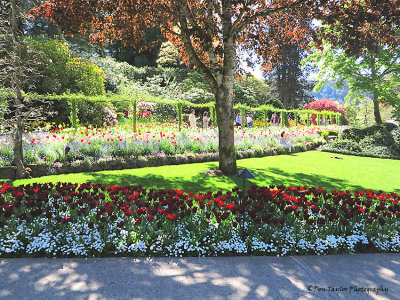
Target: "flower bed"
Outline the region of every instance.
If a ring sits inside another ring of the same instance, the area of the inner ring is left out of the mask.
[[[75,133],[69,130],[53,130],[49,132],[37,131],[24,134],[23,143],[24,161],[28,164],[44,164],[51,165],[57,162],[84,160],[109,160],[115,158],[136,158],[144,156],[160,154],[171,155],[184,154],[188,152],[195,153],[216,153],[218,149],[218,131],[213,129],[201,130],[193,130],[189,129],[180,131],[174,128],[164,127],[142,127],[135,132],[129,127],[117,127],[97,129],[93,128],[82,128]],[[271,128],[266,130],[255,128],[237,129],[235,131],[235,146],[237,151],[246,151],[250,149],[257,151],[273,148],[279,145],[279,140],[282,129],[278,128]],[[291,143],[297,145],[322,142],[322,138],[317,132],[322,128],[314,127],[304,127],[287,129]],[[9,136],[0,137],[0,166],[10,165],[13,159],[12,144]]]
[[[100,159],[96,160],[92,158],[83,160],[77,160],[70,162],[56,162],[51,165],[46,164],[28,165],[28,169],[31,177],[39,177],[49,175],[89,172],[95,172],[107,170],[117,170],[170,165],[175,165],[191,163],[198,163],[214,161],[219,161],[218,152],[210,153],[194,153],[187,152],[183,154],[167,155],[163,153],[158,153],[154,155],[149,155],[136,158],[116,158]],[[288,149],[282,146],[278,146],[273,148],[254,147],[247,150],[237,151],[237,159],[257,157],[263,157],[288,153]],[[7,179],[16,180],[16,167],[12,166],[0,167],[0,179]],[[293,146],[292,153],[302,152],[315,149],[321,145],[321,141],[316,143],[311,142],[306,144],[298,144]]]
[[[140,186],[115,186],[107,187],[97,184],[48,183],[13,187],[0,182],[0,256],[97,256],[123,255],[138,256],[152,255],[159,256],[206,256],[229,255],[273,255],[343,253],[361,251],[366,248],[378,251],[400,252],[400,227],[400,196],[394,193],[336,191],[328,192],[320,188],[275,186],[263,187],[252,186],[246,193],[236,188],[230,192],[185,193],[179,190],[148,190]]]

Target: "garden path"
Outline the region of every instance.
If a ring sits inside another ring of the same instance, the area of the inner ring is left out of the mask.
[[[237,257],[191,258],[127,258],[57,259],[35,258],[0,259],[0,298],[5,299],[217,299],[400,299],[400,254],[359,254],[353,255],[303,256],[281,257]],[[381,288],[375,292],[367,288]]]

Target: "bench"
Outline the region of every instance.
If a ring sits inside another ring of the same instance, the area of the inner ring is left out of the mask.
[[[337,139],[337,136],[335,135],[331,135],[327,136],[327,140],[326,138],[327,142],[329,142],[333,141]]]

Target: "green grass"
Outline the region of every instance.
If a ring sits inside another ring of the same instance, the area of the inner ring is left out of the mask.
[[[262,158],[243,159],[238,161],[238,168],[247,168],[257,176],[246,183],[247,188],[251,183],[262,186],[273,184],[284,184],[288,186],[306,185],[320,187],[329,190],[362,190],[366,189],[381,190],[388,192],[400,192],[400,160],[393,160],[333,154],[324,152],[311,151],[292,155],[271,156]],[[160,189],[180,189],[197,192],[210,190],[214,191],[231,189],[237,186],[242,187],[242,180],[234,177],[220,177],[203,174],[202,171],[218,167],[216,162],[203,163],[124,170],[95,172],[61,175],[49,176],[24,180],[18,180],[10,182],[14,185],[33,183],[58,182],[98,182],[108,185],[135,185],[140,184],[146,187]],[[334,156],[339,156],[344,158],[335,160]]]

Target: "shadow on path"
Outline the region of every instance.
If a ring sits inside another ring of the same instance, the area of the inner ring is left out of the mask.
[[[400,254],[361,254],[352,255],[273,257],[230,257],[208,258],[109,258],[77,259],[0,259],[0,298],[5,299],[400,299]],[[375,292],[358,291],[354,288],[382,288],[388,291]],[[328,287],[348,289],[339,292],[330,291]]]

